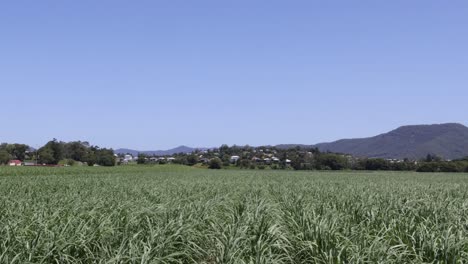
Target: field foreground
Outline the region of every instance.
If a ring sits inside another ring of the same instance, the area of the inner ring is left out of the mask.
[[[468,174],[420,174],[412,172],[320,172],[207,170],[175,166],[129,166],[125,167],[14,168],[0,167],[0,263],[377,263],[468,263]]]

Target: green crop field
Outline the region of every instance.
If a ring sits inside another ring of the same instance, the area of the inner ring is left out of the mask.
[[[263,170],[211,170],[162,165],[158,166],[30,168],[0,167],[0,263],[468,263],[468,174],[420,174],[412,172],[306,172]]]

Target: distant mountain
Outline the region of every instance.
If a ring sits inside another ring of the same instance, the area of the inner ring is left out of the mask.
[[[328,143],[324,143],[313,145],[323,151],[327,151],[351,154],[356,156],[386,158],[404,158],[417,159],[425,157],[428,154],[434,154],[447,159],[454,159],[468,156],[468,128],[462,124],[452,123],[446,123],[448,124],[419,125],[402,126],[390,132],[367,138],[351,139],[344,139]]]
[[[207,148],[193,148],[185,146],[180,146],[175,148],[167,150],[144,151],[142,151],[130,149],[121,148],[113,151],[115,152],[113,153],[120,154],[130,154],[134,156],[136,156],[140,153],[148,155],[154,155],[159,156],[172,155],[178,153],[190,153],[196,150],[197,149],[201,150],[205,150]]]

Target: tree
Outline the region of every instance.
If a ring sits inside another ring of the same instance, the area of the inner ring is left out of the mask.
[[[197,155],[193,154],[192,154],[188,156],[187,159],[187,165],[192,166],[198,163],[198,159]]]
[[[41,163],[50,164],[57,164],[60,160],[64,159],[64,144],[60,142],[59,143],[56,139],[52,139],[54,140],[50,141],[44,146],[38,150],[39,160]]]
[[[64,155],[64,144],[63,142],[59,142],[55,139],[54,139],[50,141],[44,146],[38,150],[39,158],[39,159],[41,163],[52,164],[58,164],[59,161],[65,158]]]
[[[138,156],[137,160],[137,164],[145,164],[146,162],[146,155],[142,153],[139,153]]]
[[[43,147],[38,150],[38,157],[39,163],[44,164],[57,164],[58,160],[56,163],[54,156],[53,150],[52,149],[47,147]]]
[[[238,166],[241,168],[249,168],[250,164],[250,160],[246,159],[242,159],[238,162]]]
[[[412,163],[408,161],[404,161],[402,162],[391,163],[390,165],[390,169],[396,171],[406,171],[415,170],[415,168],[414,163]]]
[[[459,172],[463,171],[460,167],[459,169],[456,162],[439,162],[438,167],[439,167],[439,171],[444,172]]]
[[[327,154],[323,154],[319,155],[317,162],[320,169],[328,168],[332,170],[340,170],[344,169],[348,167],[347,160],[345,157],[335,154],[325,153]]]
[[[209,165],[209,169],[221,169],[222,167],[222,161],[218,158],[214,158],[210,160]]]
[[[26,152],[29,148],[29,146],[24,144],[8,144],[6,147],[7,152],[14,158],[20,160],[24,160],[25,158]]]
[[[11,155],[5,150],[0,150],[0,164],[7,164],[10,159],[11,159]]]
[[[305,161],[304,157],[299,155],[289,155],[291,156],[290,161],[291,159],[291,165],[295,170],[299,170],[303,169]]]
[[[437,172],[438,170],[437,164],[436,164],[432,162],[425,162],[421,164],[420,164],[417,169],[416,171],[419,172]]]
[[[220,154],[230,154],[229,148],[230,149],[228,145],[224,144],[220,146],[219,150]]]
[[[96,152],[97,148],[92,146],[88,148],[86,153],[84,157],[84,162],[86,162],[88,166],[92,166],[97,163],[97,159]]]
[[[72,159],[76,161],[81,161],[82,163],[85,159],[88,147],[86,144],[90,144],[86,142],[84,143],[80,141],[74,141],[76,142],[71,142],[64,144],[64,156],[67,158]]]
[[[386,160],[379,158],[373,158],[371,159],[367,159],[365,165],[366,163],[365,168],[367,170],[388,170],[389,168],[389,164]]]
[[[99,149],[96,147],[95,155],[96,157],[96,162],[98,165],[105,166],[115,166],[116,161],[113,150],[112,149],[108,149],[102,148],[104,149]]]
[[[48,145],[52,150],[55,164],[59,163],[58,162],[64,158],[64,144],[63,144],[55,139],[53,139],[53,140],[46,144],[46,146]]]
[[[184,154],[184,156],[178,156],[171,162],[175,164],[179,164],[186,165],[187,163],[187,158]]]

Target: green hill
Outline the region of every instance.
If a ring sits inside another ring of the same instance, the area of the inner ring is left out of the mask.
[[[328,143],[323,143],[315,145],[322,151],[327,151],[351,154],[358,156],[386,158],[409,158],[416,159],[425,157],[429,153],[448,159],[454,159],[468,156],[468,128],[462,124],[452,123],[446,123],[448,124],[418,125],[402,126],[390,132],[367,138],[351,139],[344,139]]]

